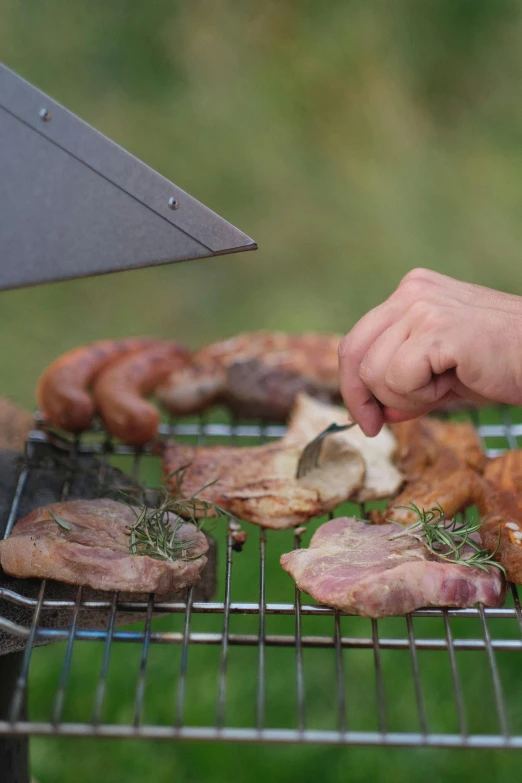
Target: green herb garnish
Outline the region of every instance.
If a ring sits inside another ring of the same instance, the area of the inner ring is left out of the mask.
[[[410,534],[423,543],[430,553],[445,561],[469,567],[476,567],[487,572],[490,566],[497,568],[506,576],[505,567],[494,559],[498,551],[500,542],[500,529],[498,544],[493,552],[481,547],[473,537],[481,528],[484,520],[474,522],[464,518],[461,522],[456,519],[447,520],[444,511],[440,505],[428,510],[420,509],[413,502],[408,506],[398,506],[397,508],[414,511],[419,519],[388,539],[393,540],[404,535]],[[466,552],[466,546],[471,549],[472,553]]]
[[[51,516],[58,525],[61,528],[66,531],[68,531],[72,530],[72,526],[67,522],[60,517],[55,514],[50,510],[49,511],[49,512]]]
[[[176,477],[179,493],[173,494],[163,487],[157,504],[151,508],[144,502],[137,502],[126,495],[127,503],[136,516],[136,521],[130,528],[130,553],[136,555],[144,555],[161,560],[192,559],[189,553],[196,544],[196,540],[179,540],[178,535],[181,525],[189,521],[200,531],[209,516],[213,515],[235,520],[233,516],[213,502],[199,498],[198,494],[216,482],[212,482],[204,486],[191,496],[185,497],[181,491],[184,477],[189,466],[187,465],[173,472],[167,479]]]

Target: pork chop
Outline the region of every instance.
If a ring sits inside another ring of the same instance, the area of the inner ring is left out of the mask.
[[[326,401],[340,401],[337,352],[340,335],[315,333],[291,334],[280,332],[261,331],[244,334],[206,346],[196,353],[188,366],[172,373],[156,392],[158,398],[170,412],[179,415],[198,412],[218,403],[226,405],[241,416],[285,421],[298,392],[307,392]]]
[[[162,560],[130,553],[129,527],[137,520],[130,506],[109,499],[62,501],[36,509],[16,523],[9,538],[0,542],[0,564],[7,574],[23,578],[39,577],[53,579],[71,584],[88,586],[94,589],[163,594],[175,592],[195,583],[207,561],[205,553],[208,549],[208,543],[204,535],[191,523],[182,523],[177,532],[178,540],[187,542],[186,556],[175,560]],[[62,527],[50,512],[65,523]]]
[[[477,568],[462,566],[446,562],[430,554],[423,544],[409,534],[390,540],[401,527],[393,524],[375,526],[366,524],[354,518],[334,518],[319,527],[312,538],[308,549],[298,549],[281,556],[281,565],[294,579],[299,589],[311,595],[318,603],[330,606],[345,612],[373,618],[402,615],[419,608],[432,606],[469,607],[479,602],[492,607],[502,606],[506,593],[506,582],[500,570],[492,566],[487,573]]]

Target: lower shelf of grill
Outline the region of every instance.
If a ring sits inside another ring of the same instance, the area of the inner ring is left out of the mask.
[[[420,610],[409,616],[376,621],[344,615],[316,605],[298,591],[279,565],[279,554],[307,541],[320,522],[314,519],[301,541],[292,531],[263,531],[247,525],[248,539],[242,552],[233,551],[233,538],[223,522],[212,532],[218,542],[219,593],[212,602],[194,601],[190,593],[186,602],[123,602],[110,593],[105,601],[85,601],[80,588],[69,601],[50,598],[43,582],[37,597],[25,595],[16,589],[0,589],[0,603],[22,606],[32,614],[32,624],[23,626],[0,615],[0,629],[26,644],[21,670],[8,711],[0,722],[0,734],[25,734],[210,741],[492,748],[522,748],[522,681],[519,676],[522,648],[522,616],[517,590],[513,588],[504,609]],[[75,445],[84,452],[99,454],[147,481],[159,475],[157,457],[108,445],[103,432]],[[268,434],[259,428],[224,425],[190,425],[173,431],[191,441],[246,437],[249,444]],[[510,423],[481,428],[497,450],[514,445],[522,429]],[[82,628],[82,616],[93,609],[106,611],[107,624],[97,629]],[[47,612],[68,610],[71,620],[64,629],[45,625]],[[144,618],[130,627],[116,623],[126,612]],[[25,487],[22,471],[17,493],[20,499]],[[26,720],[22,708],[27,697],[30,720]],[[359,513],[358,507],[344,507],[342,513]]]

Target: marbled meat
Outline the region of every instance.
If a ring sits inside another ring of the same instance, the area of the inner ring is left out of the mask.
[[[429,553],[422,543],[409,534],[392,538],[403,529],[397,524],[369,525],[354,518],[332,519],[318,528],[312,538],[308,549],[298,549],[281,556],[281,565],[294,579],[299,589],[309,594],[319,603],[353,614],[374,618],[402,615],[421,607],[470,607],[479,602],[492,607],[502,606],[506,593],[506,582],[500,570],[491,566],[487,573],[477,568],[462,566],[446,562]]]
[[[163,594],[175,592],[195,583],[207,561],[205,554],[208,549],[206,537],[192,523],[182,523],[178,530],[177,539],[187,542],[186,556],[175,560],[162,560],[143,555],[130,554],[130,527],[137,518],[129,506],[110,499],[76,500],[60,502],[36,509],[16,523],[9,538],[0,542],[0,565],[7,574],[23,578],[39,577],[52,579],[72,584],[88,586],[94,589]],[[55,521],[50,512],[64,522],[64,527]]]

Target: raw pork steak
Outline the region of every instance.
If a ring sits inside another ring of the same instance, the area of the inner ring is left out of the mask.
[[[187,558],[173,561],[131,554],[129,550],[129,527],[137,519],[129,506],[110,499],[60,501],[35,510],[17,522],[9,538],[0,542],[0,564],[6,573],[22,578],[41,577],[98,589],[162,594],[175,592],[195,583],[207,561],[205,553],[208,549],[208,543],[203,533],[199,532],[193,524],[183,523],[178,530],[177,539],[187,542]],[[61,527],[52,517],[50,511],[71,528]]]
[[[497,568],[491,567],[488,573],[476,568],[461,566],[443,561],[430,554],[420,541],[407,534],[390,541],[391,536],[404,529],[397,524],[368,525],[354,518],[335,518],[320,526],[313,536],[308,549],[300,549],[281,555],[281,566],[291,574],[300,590],[307,593],[320,603],[353,614],[376,618],[406,614],[417,608],[433,606],[469,607],[479,602],[487,606],[501,607],[505,599],[506,585],[503,575]]]

